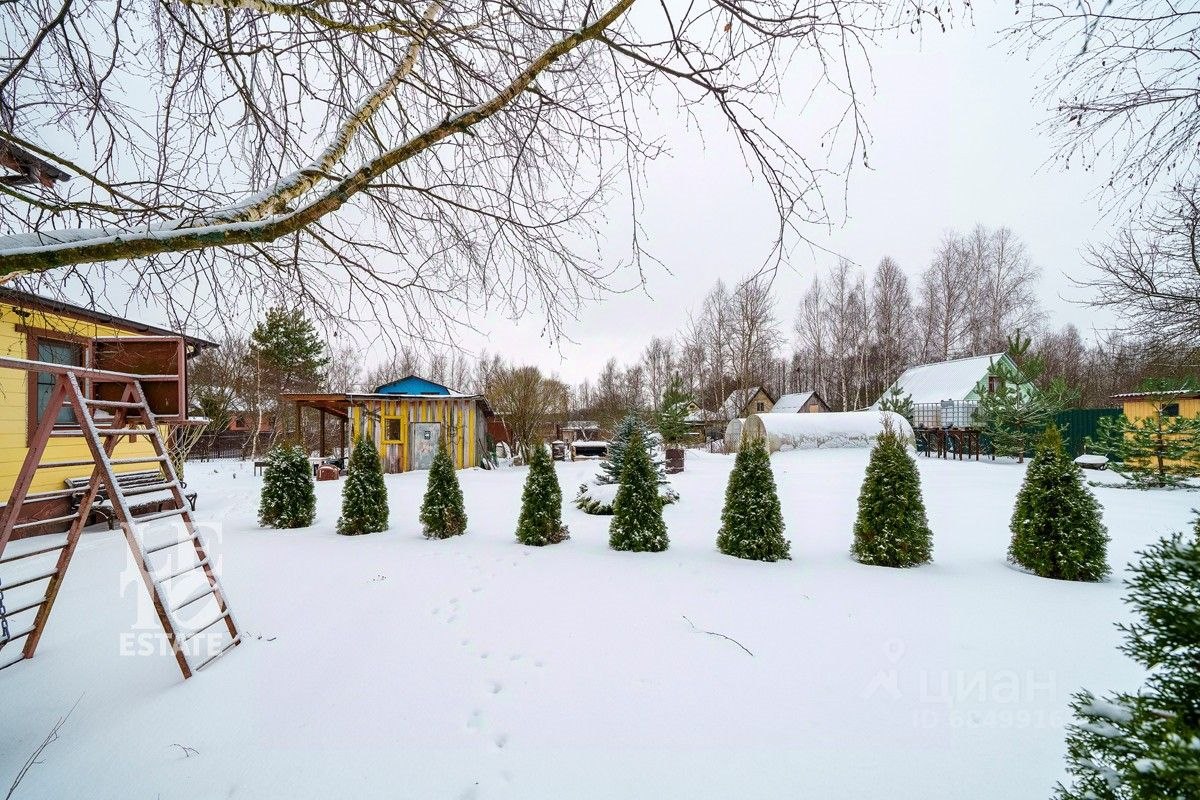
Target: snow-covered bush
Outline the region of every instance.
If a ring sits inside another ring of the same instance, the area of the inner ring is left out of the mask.
[[[610,547],[616,550],[640,552],[657,552],[667,550],[669,543],[666,526],[662,516],[662,506],[657,493],[657,472],[639,432],[635,431],[630,438],[630,444],[614,503],[614,515],[610,525]]]
[[[337,524],[337,533],[344,535],[357,535],[383,531],[387,528],[389,515],[386,486],[384,481],[381,461],[374,444],[361,437],[356,442],[347,465],[348,471],[342,494],[342,512]]]
[[[568,528],[562,523],[562,492],[550,454],[544,446],[534,447],[530,460],[529,472],[524,485],[521,509],[516,534],[517,540],[522,544],[540,546],[562,542],[569,538]]]
[[[1012,539],[1008,553],[1010,561],[1042,577],[1080,581],[1100,581],[1109,571],[1106,556],[1108,538],[1096,500],[1085,484],[1081,470],[1065,452],[1058,427],[1050,425],[1038,444],[1018,496],[1011,523]]]
[[[576,506],[587,513],[595,515],[610,515],[614,513],[614,504],[619,484],[604,484],[586,483],[580,485],[579,490],[573,501]],[[657,484],[657,492],[660,503],[665,506],[677,502],[680,496],[671,484],[665,480]]]
[[[419,516],[425,537],[443,539],[465,533],[467,523],[462,492],[449,450],[444,445],[439,447],[429,470],[427,486]]]
[[[1121,693],[1100,699],[1087,690],[1077,694],[1072,705],[1076,720],[1068,729],[1068,770],[1072,777],[1072,786],[1057,786],[1056,800],[1152,800],[1200,797],[1200,668],[1196,665],[1200,646],[1200,519],[1189,536],[1176,533],[1151,546],[1132,570],[1126,601],[1136,609],[1136,622],[1119,626],[1126,636],[1122,650],[1144,668],[1148,675],[1137,693]]]
[[[932,540],[922,496],[918,468],[905,442],[893,427],[888,417],[871,453],[858,501],[858,513],[854,527],[852,554],[862,564],[892,567],[909,567],[927,563],[931,560]]]
[[[784,536],[784,523],[769,456],[764,443],[760,438],[749,441],[740,449],[728,482],[716,546],[723,553],[741,558],[773,562],[782,559],[790,559],[790,543]]]
[[[306,527],[312,524],[315,517],[316,503],[314,481],[309,460],[300,446],[278,446],[269,453],[265,469],[258,516],[260,524],[266,527],[286,529]]]

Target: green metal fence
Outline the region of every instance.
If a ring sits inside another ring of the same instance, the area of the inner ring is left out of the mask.
[[[1089,408],[1087,409],[1072,409],[1061,412],[1055,417],[1055,423],[1063,430],[1064,444],[1068,452],[1074,457],[1084,453],[1084,440],[1089,437],[1094,436],[1100,418],[1120,416],[1122,412],[1122,408]]]

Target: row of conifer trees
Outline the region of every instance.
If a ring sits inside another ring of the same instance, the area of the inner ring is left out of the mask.
[[[1105,553],[1108,539],[1096,501],[1084,483],[1081,472],[1065,452],[1058,429],[1052,426],[1044,434],[1019,492],[1011,524],[1010,561],[1042,577],[1084,581],[1099,581],[1109,572]],[[860,494],[851,550],[857,561],[871,565],[906,568],[930,562],[933,540],[923,501],[918,469],[902,435],[887,425],[871,452]],[[791,558],[780,503],[765,442],[749,439],[738,453],[726,489],[717,546],[722,553],[746,559],[773,561]],[[668,549],[669,538],[658,488],[659,476],[647,441],[635,429],[625,450],[609,531],[610,547],[623,551],[656,552]],[[271,452],[265,474],[259,519],[265,527],[294,528],[311,525],[315,514],[315,493],[308,461],[299,447],[281,447]],[[359,439],[350,456],[337,532],[352,535],[384,531],[388,524],[387,494],[379,455],[368,441]],[[562,490],[548,450],[535,446],[530,458],[515,538],[524,545],[545,546],[570,538],[562,519]],[[450,454],[442,448],[434,458],[419,516],[425,537],[442,539],[465,533],[467,521],[462,492]]]
[[[282,528],[299,528],[311,525],[315,517],[316,504],[314,482],[307,457],[299,446],[281,446],[272,450],[267,459],[259,511],[259,523],[267,527]],[[352,449],[342,493],[342,511],[335,530],[341,535],[358,535],[384,531],[388,525],[389,510],[381,460],[375,449],[367,440],[359,438]],[[436,453],[428,474],[428,485],[419,516],[426,538],[448,538],[465,532],[467,523],[462,493],[451,456],[444,447]]]

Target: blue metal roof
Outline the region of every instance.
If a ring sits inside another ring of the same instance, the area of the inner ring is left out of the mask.
[[[452,393],[448,387],[414,375],[410,375],[375,388],[375,394],[416,395],[425,395],[446,396]]]

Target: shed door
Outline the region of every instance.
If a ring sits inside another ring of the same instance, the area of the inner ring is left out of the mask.
[[[426,470],[430,468],[439,445],[442,425],[438,423],[413,423],[410,441],[411,455],[410,460],[411,468],[415,470]]]

